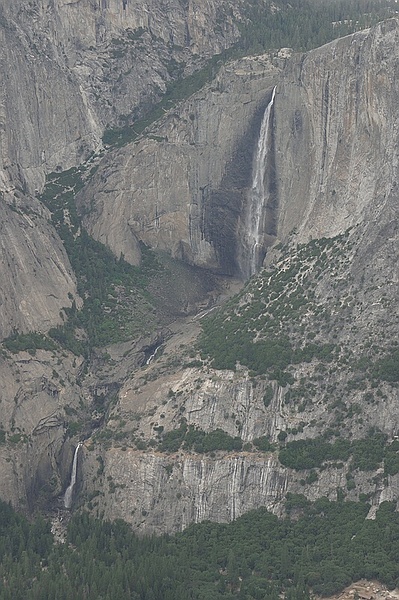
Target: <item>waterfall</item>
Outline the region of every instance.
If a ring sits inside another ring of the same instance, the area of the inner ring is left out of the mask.
[[[250,276],[257,272],[260,265],[262,245],[261,241],[262,233],[262,226],[266,197],[264,181],[269,144],[268,143],[270,124],[270,119],[275,97],[276,88],[274,86],[271,99],[265,110],[261,126],[255,158],[253,166],[253,175],[252,184],[249,197],[249,216],[247,224],[248,246],[249,255],[248,274]]]
[[[146,361],[146,363],[144,364],[148,365],[152,363],[155,358],[157,353],[161,346],[162,345],[160,345],[156,347],[154,351],[149,357]]]
[[[78,453],[79,449],[82,445],[82,442],[79,442],[75,450],[72,467],[70,483],[64,494],[64,504],[65,508],[71,508],[74,488],[76,482],[77,470],[77,465]]]

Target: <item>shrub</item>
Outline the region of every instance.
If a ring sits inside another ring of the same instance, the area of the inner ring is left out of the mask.
[[[55,343],[45,335],[37,332],[32,332],[21,334],[15,332],[15,333],[3,341],[4,345],[10,352],[15,353],[22,351],[35,351],[38,349],[53,351],[56,347]]]
[[[270,384],[265,390],[265,392],[263,398],[263,403],[266,408],[270,405],[271,400],[273,399],[274,395],[273,387]]]
[[[279,453],[279,460],[284,466],[292,468],[296,470],[311,469],[319,467],[327,460],[348,460],[350,453],[350,442],[347,440],[338,440],[334,443],[329,443],[320,437],[318,438],[293,441],[288,443]]]
[[[254,439],[253,441],[253,445],[259,450],[263,452],[267,452],[272,451],[273,447],[269,440],[266,436],[262,436],[262,437]]]
[[[233,437],[221,429],[217,429],[208,433],[191,425],[187,428],[187,424],[183,422],[178,429],[166,433],[163,438],[160,444],[160,450],[172,452],[178,450],[184,441],[184,449],[192,449],[196,452],[201,453],[210,453],[219,450],[230,451],[242,449],[242,440],[238,437]]]
[[[162,439],[160,443],[160,448],[161,452],[176,452],[180,447],[184,439],[185,435],[187,431],[187,425],[185,421],[181,421],[179,428],[169,431],[164,434]]]
[[[377,361],[373,369],[373,373],[374,377],[390,382],[399,382],[399,350],[396,350],[387,355],[383,358]]]

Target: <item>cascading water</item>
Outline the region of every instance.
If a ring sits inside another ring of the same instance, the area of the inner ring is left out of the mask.
[[[75,450],[72,467],[70,483],[64,494],[64,505],[67,509],[71,508],[72,504],[73,492],[75,484],[76,484],[77,468],[78,453],[81,446],[82,446],[82,442],[79,442]]]
[[[264,182],[269,144],[268,142],[269,138],[270,120],[275,97],[276,88],[274,86],[271,99],[265,110],[262,122],[258,141],[257,150],[253,166],[253,172],[252,185],[249,197],[249,216],[247,224],[248,248],[249,259],[247,269],[249,277],[257,272],[260,265],[262,245],[261,241],[262,233],[262,224],[264,215],[265,203],[267,199]]]
[[[160,345],[156,347],[154,351],[149,357],[146,361],[146,363],[144,364],[148,365],[152,363],[155,358],[157,353],[159,350],[161,346]]]

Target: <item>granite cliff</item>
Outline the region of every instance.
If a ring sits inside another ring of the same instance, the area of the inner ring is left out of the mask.
[[[352,497],[368,493],[374,502],[396,497],[397,475],[385,470],[382,457],[377,468],[357,468],[348,460],[322,464],[318,470],[282,468],[274,451],[259,454],[253,441],[264,436],[277,446],[324,435],[367,440],[376,429],[394,440],[398,428],[396,375],[380,375],[385,360],[396,362],[395,345],[397,290],[397,205],[395,111],[389,116],[397,94],[394,82],[397,56],[387,48],[396,46],[398,20],[392,19],[371,30],[358,33],[301,56],[265,61],[265,107],[276,84],[271,150],[266,176],[270,210],[273,214],[274,230],[263,231],[268,243],[272,234],[284,245],[270,250],[266,258],[267,273],[241,294],[231,310],[215,320],[215,332],[236,317],[243,319],[245,330],[250,320],[267,318],[277,321],[279,336],[288,335],[292,346],[307,352],[310,340],[319,348],[330,345],[334,354],[324,358],[314,354],[288,366],[288,385],[269,372],[259,377],[250,369],[215,371],[209,363],[193,367],[199,356],[180,340],[181,351],[172,344],[172,358],[166,345],[162,357],[125,381],[105,430],[89,446],[84,463],[84,486],[91,494],[91,507],[108,516],[122,516],[140,530],[169,531],[204,518],[227,520],[261,504],[280,513],[281,499],[287,490],[306,494],[310,499],[324,494],[334,499],[340,490]],[[191,189],[184,158],[176,162],[176,155],[191,129],[190,119],[185,117],[198,96],[149,134],[162,140],[143,140],[121,151],[126,160],[117,161],[127,178],[140,169],[140,180],[146,177],[144,156],[149,145],[152,149],[148,176],[168,177],[176,190]],[[190,451],[184,431],[177,454],[161,452],[169,432],[182,430],[182,421],[189,431],[213,432],[219,429],[244,441],[243,451],[227,453],[215,450],[213,457]],[[177,219],[176,204],[166,202],[163,209],[173,215],[168,242],[162,239],[163,229],[144,224],[134,231],[149,243],[176,253],[176,241],[184,241],[191,253],[186,252],[185,260],[202,260],[189,236],[190,208],[183,202]],[[239,199],[235,207],[216,204],[222,215],[219,230],[229,221],[228,211],[237,208],[230,231],[237,236],[231,246],[235,253],[229,263],[231,272],[238,273],[240,229],[244,227],[245,204],[251,175],[249,167],[239,186]],[[106,219],[112,222],[112,211],[104,209],[103,194],[90,187],[95,209],[86,220],[95,236]],[[197,233],[215,252],[207,267],[225,268],[205,227]],[[276,277],[287,271],[278,303],[268,299]],[[141,186],[140,204],[156,211],[154,191]],[[136,194],[125,194],[124,205],[136,215]],[[272,395],[266,408],[263,398],[272,385]],[[266,335],[261,326],[255,333],[254,341]],[[163,214],[158,222],[168,223],[168,215]],[[259,307],[259,289],[265,298]],[[201,163],[197,161],[194,173],[200,171]],[[139,449],[148,443],[146,453]]]
[[[109,246],[118,257],[121,253],[129,261],[138,262],[137,248],[139,239],[151,247],[168,252],[174,257],[192,264],[230,275],[237,274],[237,251],[239,244],[237,222],[244,203],[245,192],[251,184],[251,163],[263,113],[269,99],[267,90],[272,86],[279,72],[278,62],[265,56],[246,59],[227,65],[210,84],[169,113],[139,140],[109,154],[103,161],[96,174],[81,193],[78,202],[84,217],[83,222],[91,235]]]
[[[43,191],[47,174],[76,167],[102,148],[104,129],[132,122],[160,98],[170,83],[201,66],[206,58],[230,46],[238,37],[239,5],[228,2],[177,2],[167,6],[158,2],[143,3],[129,1],[51,2],[35,0],[31,2],[3,2],[0,11],[0,59],[2,79],[0,98],[0,205],[1,252],[0,333],[2,340],[15,333],[44,332],[65,322],[66,310],[83,305],[78,295],[76,277],[48,210],[36,197]],[[78,384],[70,391],[68,380],[80,375],[71,364],[82,366],[82,358],[66,357],[65,351],[45,349],[49,341],[38,340],[39,350],[29,347],[31,354],[12,354],[5,350],[0,360],[4,371],[0,413],[2,476],[1,495],[19,507],[34,507],[38,497],[46,498],[59,494],[66,484],[72,458],[65,439],[68,422],[77,409],[76,402],[84,403],[82,390]],[[191,293],[180,295],[170,303],[196,304],[199,283]],[[29,365],[22,378],[20,364]],[[211,24],[219,22],[217,30]]]
[[[147,106],[161,97],[169,82],[184,72],[193,70],[198,62],[227,48],[238,38],[237,20],[240,16],[240,3],[234,8],[231,2],[174,2],[166,7],[163,2],[142,2],[111,0],[83,2],[52,1],[12,2],[7,0],[1,6],[0,21],[2,73],[7,84],[2,86],[1,109],[2,130],[1,179],[4,185],[24,185],[30,192],[43,188],[45,173],[78,165],[91,152],[98,149],[104,129],[134,120]],[[218,29],[212,25],[219,22]]]
[[[86,231],[132,265],[141,265],[144,242],[169,268],[154,276],[142,297],[149,302],[146,311],[133,302],[139,320],[151,316],[152,325],[130,339],[77,357],[47,336],[32,349],[4,344],[0,361],[2,373],[0,444],[2,497],[30,510],[60,496],[67,486],[74,445],[85,437],[79,460],[77,499],[97,515],[128,520],[139,532],[175,531],[202,519],[229,520],[262,505],[281,515],[287,491],[303,493],[308,497],[368,494],[374,504],[397,497],[399,473],[393,466],[399,417],[397,410],[397,319],[398,275],[397,176],[398,154],[396,113],[399,21],[394,18],[305,54],[281,52],[229,62],[200,91],[180,101],[134,140],[120,148],[101,148],[104,129],[134,123],[162,94],[170,80],[199,66],[202,59],[230,46],[238,35],[237,18],[229,3],[209,3],[200,12],[194,3],[176,2],[170,20],[161,18],[163,7],[157,1],[145,11],[133,2],[77,3],[5,3],[0,16],[3,71],[9,74],[2,98],[1,161],[2,242],[0,328],[3,339],[13,332],[46,332],[66,322],[87,299],[61,240],[67,226],[76,238]],[[245,277],[253,165],[262,118],[275,87],[263,181],[266,196],[257,227],[266,268],[225,305],[224,301]],[[76,226],[70,203],[54,221],[55,208],[41,202],[45,175],[80,165],[87,165],[76,201],[82,223]],[[288,458],[292,443],[307,440],[328,444],[325,460],[297,466]],[[197,343],[201,322],[223,340],[218,348],[207,339]],[[359,457],[368,440],[382,451],[366,464]],[[249,342],[263,348],[261,361],[240,352]],[[351,440],[332,460],[327,453],[337,440]],[[115,284],[119,305],[127,301],[120,282]],[[265,352],[278,342],[279,363]],[[74,332],[83,342],[88,335],[80,325]],[[53,81],[50,105],[43,99]]]

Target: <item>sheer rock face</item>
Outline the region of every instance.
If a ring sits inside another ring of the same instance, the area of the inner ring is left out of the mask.
[[[284,242],[293,229],[297,229],[299,241],[334,235],[358,223],[379,221],[397,195],[397,64],[398,20],[392,19],[373,28],[335,41],[321,48],[285,61],[247,60],[222,71],[216,81],[176,109],[140,141],[110,155],[82,198],[82,205],[94,207],[84,222],[93,236],[108,244],[118,257],[122,252],[131,262],[138,262],[137,240],[162,249],[189,262],[228,273],[244,272],[245,252],[243,245],[248,209],[248,189],[251,185],[252,167],[261,117],[275,84],[277,89],[272,118],[272,132],[265,181],[268,199],[261,228],[261,244],[266,248],[278,238]]]
[[[145,367],[133,377],[126,380],[119,393],[119,401],[112,411],[107,425],[108,439],[119,436],[119,441],[111,446],[95,441],[84,448],[81,485],[83,495],[96,498],[88,507],[110,519],[122,518],[132,524],[135,531],[148,534],[180,531],[191,523],[208,519],[226,523],[261,505],[278,515],[282,514],[286,492],[305,494],[312,501],[324,495],[334,501],[339,490],[346,490],[348,474],[355,479],[356,489],[348,494],[348,498],[355,500],[359,491],[369,494],[373,504],[398,498],[399,475],[383,478],[380,472],[350,471],[349,465],[335,462],[317,471],[317,481],[307,481],[308,471],[296,471],[282,467],[277,458],[277,453],[262,453],[254,451],[217,451],[212,454],[199,454],[181,447],[179,451],[166,453],[149,448],[145,453],[130,447],[129,439],[159,440],[157,433],[162,426],[166,432],[178,428],[183,416],[188,426],[211,432],[218,428],[247,442],[264,435],[277,444],[278,432],[299,426],[300,422],[307,424],[302,434],[289,436],[288,440],[312,437],[325,426],[334,426],[334,413],[328,411],[318,391],[306,410],[298,413],[286,399],[289,388],[282,388],[274,384],[273,396],[267,407],[263,401],[266,382],[254,381],[244,372],[236,373],[194,369],[164,369],[162,362],[168,363],[168,356],[176,356],[176,347],[171,346],[152,367]],[[370,424],[374,424],[390,435],[398,429],[397,396],[391,395],[380,404],[376,415],[376,405],[362,407],[363,427],[353,422],[353,435],[362,437]],[[362,392],[355,392],[348,402],[361,401]],[[308,425],[311,419],[318,425]],[[314,365],[306,365],[309,371]]]
[[[128,261],[137,262],[137,240],[167,252],[190,263],[228,274],[238,273],[237,257],[239,245],[237,230],[247,188],[251,185],[252,159],[264,110],[270,98],[271,88],[279,70],[266,56],[243,60],[226,66],[213,82],[165,117],[146,137],[111,154],[101,164],[97,175],[81,194],[79,202],[85,214],[84,224],[93,236],[109,246],[118,257],[122,253]]]
[[[43,189],[46,174],[78,165],[101,146],[101,138],[106,126],[120,125],[119,118],[127,114],[130,120],[159,98],[169,83],[180,74],[191,71],[197,63],[231,45],[239,37],[235,19],[238,3],[196,0],[171,2],[123,0],[93,0],[73,2],[62,0],[34,0],[28,3],[20,0],[5,0],[0,7],[0,234],[0,340],[14,332],[45,331],[61,323],[63,308],[70,306],[73,299],[79,304],[75,278],[60,239],[51,224],[49,212],[32,196]],[[20,353],[6,358],[1,365],[0,429],[6,432],[5,442],[0,438],[1,497],[21,508],[34,506],[45,489],[45,498],[57,495],[67,482],[72,454],[69,442],[65,443],[66,424],[71,415],[64,413],[64,406],[71,403],[74,411],[80,393],[67,379],[76,377],[76,370],[65,357],[50,353],[37,358]],[[53,382],[57,391],[42,389],[42,378],[54,381],[53,367],[64,383]],[[22,377],[20,362],[27,366]]]
[[[104,127],[117,125],[121,116],[129,120],[135,111],[157,100],[176,74],[175,69],[182,73],[197,54],[212,55],[231,45],[238,37],[235,15],[239,19],[239,14],[230,1],[221,2],[191,0],[187,3],[177,0],[171,3],[153,0],[144,4],[138,0],[91,0],[87,2],[36,0],[29,2],[6,0],[0,10],[0,60],[2,79],[0,98],[0,184],[7,189],[16,186],[33,192],[43,186],[45,174],[59,168],[64,170],[79,163],[99,146]],[[220,28],[215,32],[214,21],[220,22]]]
[[[49,215],[28,196],[42,190],[47,173],[76,166],[101,145],[101,137],[106,125],[116,125],[121,115],[127,115],[158,99],[171,79],[171,61],[181,62],[181,72],[195,53],[211,55],[232,44],[238,33],[230,2],[180,2],[166,3],[154,1],[145,4],[132,0],[110,0],[79,2],[36,0],[29,2],[5,0],[0,7],[0,69],[2,80],[0,88],[0,194],[2,239],[0,272],[3,284],[0,294],[0,337],[7,336],[15,328],[20,331],[48,329],[61,322],[60,311],[71,304],[68,295],[76,296],[74,277],[60,241],[48,221]],[[221,22],[218,34],[213,30],[216,19]]]
[[[397,76],[398,62],[399,20],[391,19],[371,29],[337,40],[294,61],[288,61],[277,90],[274,127],[277,177],[277,201],[280,206],[278,230],[280,238],[284,239],[293,228],[297,228],[301,240],[335,235],[356,224],[364,222],[377,223],[389,209],[389,205],[397,202],[398,160],[398,85]]]
[[[0,357],[0,374],[2,385],[0,391],[0,430],[7,432],[0,445],[1,498],[11,502],[18,509],[31,511],[44,506],[53,497],[58,495],[67,486],[74,449],[69,442],[65,442],[65,423],[71,418],[71,414],[77,414],[78,404],[81,399],[81,394],[75,382],[82,361],[64,353],[62,358],[58,353],[37,350],[34,356],[26,352],[20,352],[16,357]],[[64,411],[67,405],[69,412]]]
[[[267,174],[270,218],[264,228],[265,246],[277,237],[285,242],[295,227],[298,241],[341,233],[351,226],[352,251],[345,281],[357,286],[355,301],[348,300],[347,324],[338,337],[360,348],[367,333],[394,339],[393,307],[397,307],[398,263],[397,191],[397,107],[398,21],[393,19],[367,32],[359,33],[277,66],[265,59],[247,60],[225,68],[213,83],[168,114],[147,137],[107,156],[80,197],[80,207],[93,206],[93,212],[84,219],[89,232],[134,263],[139,261],[138,239],[192,263],[228,273],[238,271],[252,161],[259,125],[273,86],[277,84],[269,168]],[[42,186],[45,171],[71,166],[97,146],[103,127],[157,96],[167,80],[165,63],[174,55],[160,50],[187,37],[187,20],[161,20],[158,2],[139,13],[139,4],[105,1],[99,3],[5,3],[0,17],[1,57],[10,85],[2,87],[0,107],[2,246],[1,278],[7,285],[0,293],[2,336],[13,328],[45,330],[60,321],[59,311],[77,293],[68,262],[43,208],[23,194]],[[286,391],[272,383],[274,395],[268,408],[263,403],[264,384],[253,385],[248,374],[184,368],[178,331],[162,371],[147,365],[134,375],[121,354],[113,376],[111,366],[106,376],[118,392],[118,401],[110,413],[103,436],[87,443],[83,452],[81,488],[93,498],[92,506],[107,517],[127,519],[138,531],[175,531],[202,519],[229,520],[253,508],[264,505],[278,513],[286,490],[333,498],[346,484],[347,468],[330,467],[320,472],[317,483],[300,482],[303,475],[282,468],[275,457],[253,452],[216,453],[213,457],[182,451],[168,456],[149,447],[144,453],[131,448],[134,440],[153,440],[159,431],[177,429],[183,414],[188,424],[209,431],[219,428],[248,442],[265,434],[275,442],[280,431],[299,426],[300,421],[331,424],[334,416],[326,411],[321,387],[306,412],[294,414],[284,400]],[[1,495],[18,505],[34,503],[42,488],[55,475],[50,495],[65,489],[73,449],[64,443],[66,404],[76,411],[85,393],[75,383],[78,367],[71,358],[39,351],[36,358],[21,353],[16,357],[1,358],[0,428],[7,431],[6,443],[0,443]],[[392,438],[398,431],[397,391],[383,383],[384,399],[365,407],[362,390],[355,390],[349,401],[363,405],[362,423],[353,421],[353,432],[361,438],[371,425],[379,427]],[[367,473],[355,473],[357,487],[376,501],[398,498],[399,476],[375,480]],[[200,11],[190,2],[192,50],[202,38],[211,52],[225,43],[199,35],[215,15],[213,2]],[[112,44],[124,24],[133,32],[143,26],[144,57],[141,63],[125,42]],[[319,305],[326,305],[340,294],[323,274],[317,288]],[[143,97],[144,79],[137,78],[137,92],[130,94],[138,71],[128,69],[134,64],[151,78],[158,66],[160,71]],[[111,54],[118,52],[130,54],[112,76]],[[157,58],[150,49],[154,34],[160,36]],[[321,431],[314,425],[300,435],[313,438]],[[306,378],[311,367],[303,366],[295,375]],[[126,86],[114,86],[123,69]],[[54,92],[47,104],[43,99],[50,84]],[[270,251],[267,260],[271,263],[276,255]]]
[[[75,278],[61,242],[49,222],[47,212],[35,201],[5,194],[8,201],[0,198],[0,278],[2,282],[0,293],[0,339],[7,337],[15,330],[20,332],[33,331],[45,332],[52,327],[62,322],[62,311],[64,307],[69,307],[73,298],[79,303],[77,295]]]
[[[341,469],[327,468],[320,473],[318,481],[309,486],[304,484],[304,473],[297,473],[283,467],[274,456],[256,456],[243,453],[214,458],[198,456],[143,454],[129,448],[123,452],[113,449],[104,454],[105,475],[107,482],[101,489],[103,494],[94,501],[97,513],[111,520],[120,518],[130,523],[135,532],[148,535],[181,531],[191,524],[207,520],[219,522],[229,522],[252,510],[263,507],[279,516],[283,514],[284,499],[287,492],[305,494],[309,500],[314,501],[321,497],[327,497],[332,501],[337,500],[337,490],[346,488],[347,480],[345,471]],[[370,483],[370,472],[356,474],[356,486],[372,496],[375,506],[384,501],[397,501],[399,489],[399,475],[389,476],[386,484],[382,485],[377,474],[377,483]],[[83,460],[85,477],[94,477],[99,464],[91,461],[86,451]],[[357,495],[351,494],[354,501]],[[90,490],[98,489],[91,486]]]
[[[250,510],[265,506],[278,512],[287,489],[287,473],[273,457],[255,459],[251,456],[239,455],[220,458],[212,458],[196,456],[172,456],[168,458],[155,454],[147,456],[130,449],[123,453],[114,449],[105,454],[105,473],[113,475],[110,485],[104,486],[104,496],[100,501],[100,508],[105,511],[105,518],[122,518],[131,523],[135,531],[142,533],[161,533],[181,531],[191,523],[206,520],[228,522]],[[85,476],[91,476],[95,471],[87,471],[87,457],[85,457]]]
[[[0,59],[2,78],[0,97],[0,183],[2,190],[16,190],[33,192],[42,188],[46,172],[68,168],[77,164],[99,144],[100,128],[87,103],[79,82],[67,66],[64,54],[46,35],[47,24],[40,30],[44,16],[36,13],[31,4],[9,2],[11,6],[2,6],[0,17]]]

